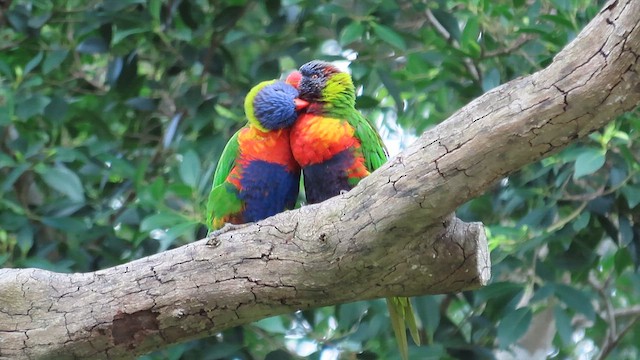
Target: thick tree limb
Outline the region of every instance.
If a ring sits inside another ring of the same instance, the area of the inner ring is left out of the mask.
[[[389,296],[449,292],[481,286],[488,280],[490,263],[482,225],[467,224],[449,215],[460,205],[519,168],[560,149],[634,107],[640,102],[640,1],[610,1],[597,17],[561,52],[547,69],[498,87],[469,104],[366,179],[351,192],[319,204],[278,215],[242,229],[219,235],[209,247],[202,241],[113,268],[85,274],[61,274],[35,269],[0,269],[0,358],[104,358],[129,357],[164,345],[214,333],[232,326],[290,311],[343,302]]]
[[[337,206],[311,206],[268,219],[255,225],[221,235],[209,246],[202,241],[113,268],[86,274],[62,274],[36,269],[0,269],[0,358],[121,358],[194,337],[214,334],[224,329],[272,315],[359,299],[369,299],[398,293],[410,295],[454,291],[478,286],[488,280],[489,268],[484,233],[481,224],[466,224],[452,217],[428,228],[404,229],[411,232],[412,241],[396,241],[394,236],[404,230],[397,228],[378,231],[376,223],[379,219],[367,212],[367,204],[360,204],[358,213],[343,214]]]

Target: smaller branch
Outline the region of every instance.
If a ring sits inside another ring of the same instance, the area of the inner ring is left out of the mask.
[[[606,290],[608,287],[611,276],[606,280],[604,284],[600,284],[600,283],[591,272],[588,279],[589,284],[597,291],[603,302],[605,306],[606,315],[606,319],[608,323],[607,336],[605,339],[605,344],[609,342],[613,342],[617,336],[617,326],[614,311],[613,305],[611,301],[609,296],[607,295]]]
[[[426,14],[428,23],[433,26],[434,30],[439,34],[455,48],[455,49],[460,50],[460,45],[458,41],[452,37],[450,33],[446,29],[437,19],[430,9],[427,9],[425,13]],[[463,59],[463,63],[473,78],[475,82],[479,82],[481,78],[480,71],[478,67],[471,58],[465,56]]]
[[[598,293],[606,307],[606,313],[604,317],[608,324],[607,335],[601,347],[601,351],[597,359],[600,360],[604,360],[619,343],[624,336],[633,328],[640,319],[640,306],[633,307],[616,311],[610,298],[606,292],[610,285],[613,278],[613,272],[606,280],[604,284],[602,284],[596,279],[594,275],[590,274],[588,280],[590,284]],[[633,317],[622,330],[618,332],[616,318],[621,317],[620,314]]]
[[[606,184],[601,186],[595,191],[590,193],[576,194],[570,194],[564,195],[558,200],[577,201],[585,201],[587,202],[603,196],[609,195],[617,191],[624,186],[636,175],[638,171],[634,170],[629,173],[626,178],[616,185],[610,188],[605,190]]]
[[[640,316],[640,305],[636,305],[630,307],[619,309],[615,309],[614,312],[615,317],[620,318],[629,317]]]
[[[605,360],[608,356],[619,343],[622,339],[640,320],[640,315],[637,315],[619,332],[617,337],[611,341],[605,341],[605,344],[603,344],[602,349],[596,360]]]
[[[447,41],[455,41],[450,34],[444,27],[437,19],[433,13],[428,9],[427,8],[426,13],[428,21],[441,36]]]
[[[27,38],[22,38],[24,39],[19,39],[14,42],[4,44],[1,46],[0,47],[0,51],[6,51],[15,48],[19,47],[24,41]],[[2,20],[2,15],[0,12],[0,24],[1,26],[3,19]]]
[[[553,232],[562,228],[571,221],[579,216],[586,207],[588,203],[587,202],[583,202],[583,203],[567,216],[555,222],[548,227],[547,226],[546,232],[549,233]]]
[[[536,38],[533,34],[523,34],[507,47],[490,51],[485,52],[482,56],[483,59],[500,56],[507,55],[517,50],[527,43],[527,42]]]

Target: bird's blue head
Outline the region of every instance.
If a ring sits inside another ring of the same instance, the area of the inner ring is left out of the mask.
[[[298,91],[292,86],[284,82],[275,80],[260,83],[250,90],[245,100],[245,112],[250,123],[263,131],[278,130],[292,126],[298,115],[298,111],[309,105],[306,101],[298,99]]]

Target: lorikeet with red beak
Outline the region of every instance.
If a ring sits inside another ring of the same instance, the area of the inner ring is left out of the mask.
[[[373,125],[355,109],[355,88],[350,75],[341,71],[331,63],[315,60],[301,66],[298,72],[289,75],[288,81],[298,85],[299,97],[309,102],[306,112],[300,116],[291,129],[291,148],[295,159],[302,168],[307,203],[317,203],[351,189],[361,180],[383,164],[387,159],[388,154],[379,134]],[[405,329],[408,327],[416,345],[421,343],[409,297],[396,297],[387,299],[392,325],[403,360],[408,358],[408,347]]]
[[[233,135],[226,145],[215,171],[212,189],[208,198],[207,211],[207,225],[212,229],[220,229],[225,223],[240,224],[257,221],[294,207],[298,196],[300,179],[300,167],[294,159],[290,147],[290,128],[298,116],[298,111],[307,105],[306,101],[298,99],[298,91],[291,85],[281,81],[273,80],[260,83],[251,89],[245,99],[244,106],[248,123]]]

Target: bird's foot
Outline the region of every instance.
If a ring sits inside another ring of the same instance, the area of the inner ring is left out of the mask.
[[[225,223],[223,227],[210,233],[206,236],[207,241],[206,246],[216,247],[220,245],[219,236],[227,232],[236,230],[241,229],[250,225],[252,223],[238,224]]]

